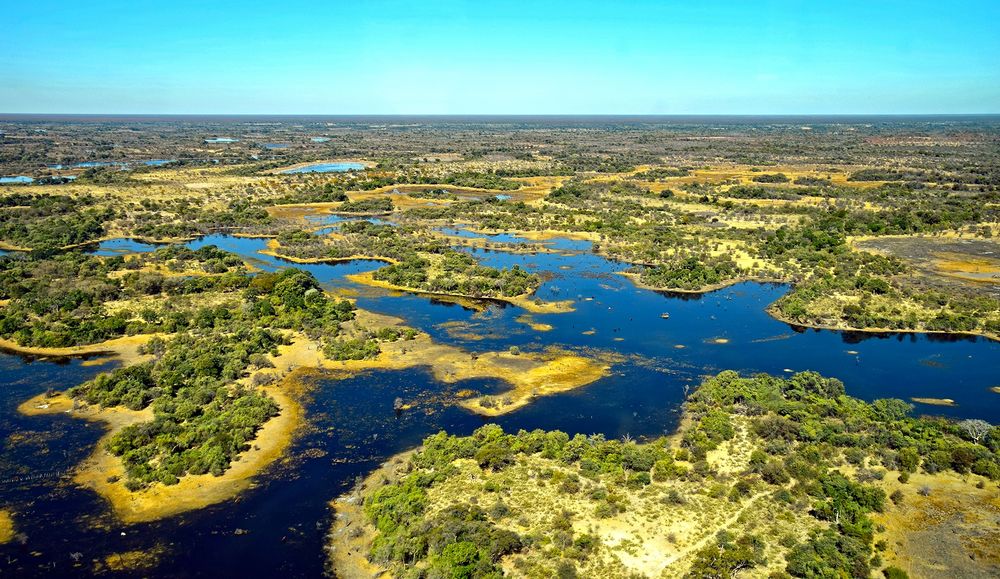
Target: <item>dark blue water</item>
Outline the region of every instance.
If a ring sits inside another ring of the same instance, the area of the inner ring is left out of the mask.
[[[1000,381],[1000,344],[979,338],[904,334],[875,335],[795,328],[770,317],[764,309],[789,289],[781,284],[744,283],[704,295],[671,295],[640,289],[616,273],[626,266],[586,252],[587,242],[553,239],[547,246],[560,252],[529,254],[467,249],[485,264],[500,267],[518,265],[546,277],[537,294],[542,300],[575,300],[575,312],[531,316],[554,327],[542,333],[517,320],[527,312],[495,301],[473,308],[414,295],[361,287],[344,280],[346,274],[374,270],[384,264],[369,259],[335,264],[293,264],[260,253],[267,240],[214,235],[186,244],[193,249],[211,244],[235,253],[263,271],[292,266],[310,271],[328,288],[357,290],[359,307],[400,317],[438,340],[473,351],[506,349],[514,345],[529,352],[554,345],[586,353],[615,352],[622,356],[609,376],[578,390],[537,400],[526,408],[494,420],[509,430],[539,428],[622,436],[655,436],[675,428],[685,389],[695,387],[701,376],[724,369],[778,374],[809,369],[842,379],[851,394],[868,399],[883,397],[948,397],[958,402],[954,408],[920,406],[920,412],[1000,420],[1000,396],[987,389]],[[60,416],[28,418],[15,414],[17,403],[50,387],[61,389],[80,382],[102,370],[75,362],[60,364],[0,355],[7,395],[0,410],[0,426],[6,439],[2,471],[8,478],[33,472],[56,472],[3,491],[2,504],[11,507],[28,543],[0,548],[0,569],[41,576],[55,562],[58,574],[84,574],[71,568],[68,553],[82,551],[85,561],[116,551],[163,546],[166,551],[157,576],[315,576],[323,571],[323,538],[329,523],[327,502],[394,453],[416,446],[424,436],[442,429],[465,435],[485,421],[453,404],[455,391],[466,387],[486,393],[503,391],[504,384],[495,380],[472,380],[450,385],[439,383],[424,369],[370,372],[345,380],[317,377],[305,406],[310,426],[293,444],[290,458],[259,477],[259,486],[226,503],[156,523],[124,527],[114,521],[95,494],[68,484],[62,475],[90,451],[101,432],[100,426]],[[152,250],[154,246],[118,239],[97,249],[105,254]],[[39,442],[10,444],[23,432],[43,433]],[[416,405],[398,416],[392,409],[396,396]],[[520,243],[527,240],[511,235],[490,236],[495,243]],[[337,227],[341,218],[316,216],[316,223]],[[462,322],[463,332],[451,334],[446,322]],[[446,232],[465,237],[474,235],[460,230]]]
[[[551,325],[553,330],[539,333],[517,319],[527,312],[500,302],[484,302],[485,308],[474,309],[444,300],[361,287],[344,279],[345,275],[374,270],[385,264],[374,259],[318,264],[295,264],[257,252],[266,248],[266,240],[212,234],[187,244],[194,249],[210,244],[241,255],[248,263],[265,270],[292,266],[312,272],[327,289],[347,288],[359,291],[358,307],[403,318],[407,323],[431,334],[435,340],[475,351],[505,350],[514,345],[528,351],[556,345],[570,349],[612,351],[630,358],[616,366],[616,372],[630,379],[635,368],[657,368],[659,373],[689,382],[722,369],[780,374],[812,369],[844,381],[850,394],[869,400],[882,397],[953,398],[956,407],[918,406],[920,412],[997,420],[1000,415],[1000,396],[988,390],[1000,382],[1000,343],[977,337],[930,334],[845,332],[795,327],[768,316],[765,308],[789,290],[788,285],[747,282],[706,294],[670,294],[638,288],[618,273],[628,266],[581,250],[589,242],[564,239],[551,240],[548,245],[563,252],[531,254],[464,248],[484,264],[495,267],[518,266],[546,277],[536,296],[547,301],[574,300],[575,311],[561,314],[533,314],[533,320]],[[483,237],[498,243],[523,243],[529,240],[512,234],[482,236],[462,229],[446,228],[441,232],[466,238]],[[145,251],[156,247],[128,240],[104,241],[99,252]],[[317,222],[337,224],[346,219],[333,215],[313,216]],[[448,333],[448,322],[463,322],[462,333]],[[478,339],[463,337],[472,332]]]

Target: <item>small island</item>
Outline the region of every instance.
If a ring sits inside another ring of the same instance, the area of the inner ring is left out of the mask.
[[[808,372],[782,378],[725,372],[704,381],[688,398],[679,431],[669,437],[645,442],[538,430],[506,433],[497,425],[486,425],[467,438],[441,433],[427,438],[418,450],[395,457],[334,503],[335,521],[329,537],[331,570],[340,577],[401,576],[411,571],[443,576],[496,574],[594,577],[625,576],[705,577],[746,569],[758,576],[866,576],[881,569],[886,574],[921,576],[943,563],[959,576],[986,576],[1000,571],[1000,508],[995,504],[996,482],[1000,477],[1000,429],[982,421],[959,422],[910,416],[912,407],[901,400],[878,400],[870,404],[846,395],[841,382]],[[939,509],[927,496],[946,502],[961,515],[927,524],[919,541],[945,541],[976,545],[976,558],[918,550],[908,524]]]

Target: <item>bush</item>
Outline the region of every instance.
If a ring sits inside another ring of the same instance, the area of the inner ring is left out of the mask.
[[[752,179],[754,182],[765,183],[786,183],[790,181],[790,180],[785,174],[781,173],[777,173],[775,174],[766,174],[754,176]]]
[[[509,446],[496,442],[490,442],[481,447],[475,454],[475,459],[481,468],[494,470],[495,471],[501,470],[514,463],[514,453]]]

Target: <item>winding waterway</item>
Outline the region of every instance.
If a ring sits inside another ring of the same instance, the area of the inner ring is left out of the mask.
[[[587,242],[559,239],[549,242],[550,252],[531,254],[468,248],[487,266],[522,266],[547,278],[537,293],[543,300],[575,300],[575,312],[532,316],[534,322],[552,325],[551,331],[537,331],[524,322],[524,310],[498,303],[480,309],[352,284],[343,276],[382,267],[381,261],[361,260],[332,264],[293,264],[312,273],[328,288],[355,292],[360,308],[398,316],[442,342],[474,351],[509,349],[538,350],[553,345],[584,352],[613,351],[624,356],[609,376],[576,391],[538,399],[529,406],[494,420],[508,430],[540,428],[621,436],[655,436],[674,429],[684,392],[704,375],[724,369],[778,374],[809,369],[844,380],[849,393],[866,399],[928,397],[955,399],[955,407],[918,406],[920,412],[1000,421],[1000,395],[988,390],[1000,382],[1000,344],[980,338],[906,334],[868,334],[797,328],[771,318],[764,309],[789,289],[781,284],[743,283],[703,295],[670,295],[638,288],[617,273],[626,266],[590,253]],[[46,389],[65,389],[109,368],[113,361],[95,365],[78,360],[34,360],[0,353],[4,399],[0,405],[0,431],[5,445],[0,461],[0,506],[12,509],[25,540],[0,547],[0,570],[17,570],[20,575],[84,575],[109,553],[163,548],[157,576],[316,576],[324,571],[324,534],[329,524],[328,502],[391,455],[417,445],[424,436],[442,429],[459,434],[470,432],[486,420],[448,403],[459,388],[499,392],[505,385],[496,380],[473,380],[445,386],[424,370],[372,371],[341,381],[318,376],[305,404],[310,425],[294,443],[289,458],[269,469],[253,488],[232,501],[159,522],[125,526],[117,522],[95,494],[69,483],[69,471],[91,451],[103,427],[64,416],[23,417],[16,413],[18,403]],[[186,244],[193,248],[216,244],[264,271],[293,265],[262,253],[266,240],[213,235]],[[95,252],[105,255],[151,250],[153,246],[129,240],[105,241]],[[396,415],[392,404],[397,397],[416,403],[415,409]],[[492,236],[491,243],[518,243],[520,237]],[[445,230],[450,236],[477,237],[465,230]],[[335,229],[337,218],[324,223]]]

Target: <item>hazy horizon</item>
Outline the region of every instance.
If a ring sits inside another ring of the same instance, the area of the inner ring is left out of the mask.
[[[584,113],[568,114],[492,113],[433,114],[423,113],[358,113],[350,114],[328,113],[86,113],[0,112],[0,121],[13,121],[63,119],[68,120],[111,119],[119,120],[140,119],[147,120],[168,119],[301,119],[334,120],[339,119],[362,120],[397,119],[419,120],[426,119],[471,120],[485,120],[494,119],[511,120],[522,119],[529,120],[566,119],[651,120],[658,119],[679,121],[714,120],[748,121],[762,119],[795,121],[808,120],[815,122],[878,119],[1000,119],[1000,112],[972,113],[861,113],[743,114],[721,113],[677,114],[630,114]]]

